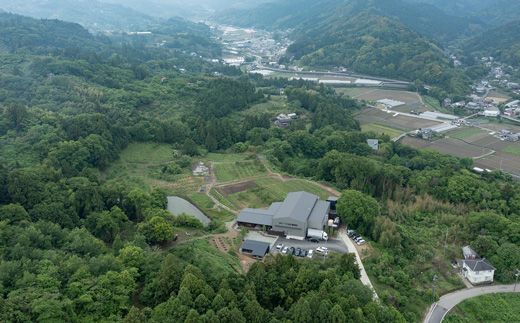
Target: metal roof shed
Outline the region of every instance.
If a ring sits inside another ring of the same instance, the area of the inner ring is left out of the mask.
[[[240,249],[242,253],[250,254],[251,255],[256,258],[263,259],[270,249],[270,244],[266,242],[257,241],[253,240],[245,240],[242,245]]]

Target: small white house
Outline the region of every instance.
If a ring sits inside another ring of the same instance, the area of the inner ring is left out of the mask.
[[[492,283],[494,279],[494,272],[496,269],[484,258],[482,259],[468,259],[462,260],[462,269],[461,267],[462,274],[471,284],[476,285],[481,284]]]

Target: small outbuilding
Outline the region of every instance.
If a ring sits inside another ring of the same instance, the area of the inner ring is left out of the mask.
[[[270,244],[266,242],[251,240],[245,240],[242,245],[240,249],[240,252],[244,254],[252,256],[254,258],[261,260],[265,257],[265,255],[269,253],[270,249]]]

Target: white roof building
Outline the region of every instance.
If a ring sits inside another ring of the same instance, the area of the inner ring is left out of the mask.
[[[382,100],[378,100],[377,102],[384,105],[387,109],[391,109],[397,107],[405,105],[405,102],[389,99],[380,99]]]

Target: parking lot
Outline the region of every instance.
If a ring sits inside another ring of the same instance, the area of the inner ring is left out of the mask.
[[[329,252],[348,253],[349,251],[346,245],[339,239],[330,239],[327,241],[323,241],[316,243],[305,240],[304,241],[288,239],[281,237],[276,240],[275,246],[279,244],[289,247],[300,248],[308,251],[312,249],[315,250],[319,247],[324,247],[328,248]],[[282,251],[274,248],[270,251],[274,254],[279,253]],[[322,254],[314,252],[314,258],[321,257]]]

